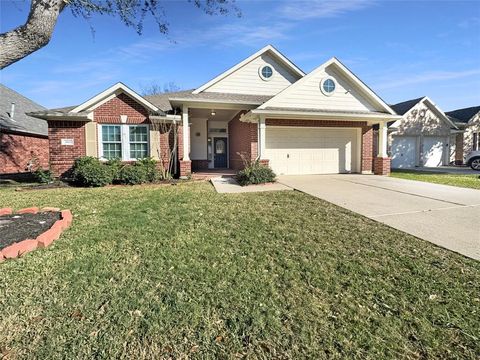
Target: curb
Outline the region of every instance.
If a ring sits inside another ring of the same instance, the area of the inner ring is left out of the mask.
[[[0,263],[6,259],[12,259],[17,258],[25,254],[38,248],[44,248],[51,245],[54,241],[58,239],[63,231],[67,229],[71,226],[73,219],[72,214],[70,210],[61,210],[61,219],[56,221],[50,228],[38,236],[34,239],[27,239],[10,245],[4,248],[0,252]],[[16,214],[23,214],[30,213],[35,214],[39,212],[39,207],[31,207],[29,208],[25,208],[17,211]],[[11,215],[13,212],[11,208],[0,208],[0,215]],[[51,211],[60,211],[59,208],[46,207],[41,210],[42,212]]]

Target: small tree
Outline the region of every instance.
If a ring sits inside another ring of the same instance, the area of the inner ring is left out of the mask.
[[[164,119],[155,119],[151,121],[151,128],[154,132],[158,132],[159,136],[151,139],[158,157],[160,166],[159,169],[160,175],[162,179],[170,179],[175,171],[176,161],[178,154],[177,148],[178,146],[178,124],[175,122],[171,122]],[[169,144],[168,148],[161,146],[163,140]]]

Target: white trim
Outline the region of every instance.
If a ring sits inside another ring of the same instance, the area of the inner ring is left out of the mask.
[[[247,118],[249,113],[257,115],[264,114],[270,117],[285,116],[285,115],[298,117],[299,118],[308,118],[317,119],[320,117],[324,117],[325,119],[332,118],[337,118],[346,119],[350,121],[364,121],[367,119],[371,119],[377,123],[380,122],[386,122],[391,121],[397,119],[401,119],[401,116],[397,115],[382,114],[370,113],[359,113],[325,112],[320,110],[313,112],[308,112],[293,110],[275,110],[263,109],[258,108],[252,110],[244,116]]]
[[[143,127],[147,128],[147,157],[151,155],[150,152],[150,126],[147,124],[122,124],[114,123],[116,124],[108,123],[97,124],[98,140],[97,138],[98,148],[98,158],[102,161],[108,161],[108,159],[104,158],[103,155],[102,126],[119,126],[121,135],[121,150],[122,156],[121,161],[137,161],[138,159],[134,158],[130,158],[130,147],[129,132],[129,128],[134,126],[137,127]]]
[[[261,159],[265,159],[266,138],[266,126],[265,117],[261,116],[258,123],[258,158]]]
[[[397,115],[392,108],[387,104],[365,84],[352,72],[340,62],[337,58],[334,57],[329,60],[312,71],[303,77],[280,92],[271,99],[262,104],[258,109],[264,109],[271,105],[272,102],[277,100],[278,97],[282,96],[282,94],[291,92],[301,85],[317,73],[322,71],[328,67],[332,65],[337,67],[343,74],[347,79],[351,81],[360,89],[366,94],[383,109],[388,113],[386,114]]]
[[[388,138],[388,132],[387,134],[388,127],[386,123],[380,123],[379,125],[378,138],[378,152],[377,156],[383,158],[389,157],[388,156],[387,150]]]
[[[139,103],[143,105],[147,108],[155,112],[159,111],[158,108],[121,82],[118,82],[102,92],[91,98],[85,102],[76,107],[69,112],[73,113],[77,113],[83,110],[87,109],[92,110],[108,98],[110,99],[120,92],[124,93],[131,97]]]
[[[190,154],[190,144],[189,123],[189,117],[188,110],[189,110],[188,106],[184,105],[182,109],[182,128],[183,150],[183,161],[190,161],[189,152]]]
[[[198,94],[203,91],[210,87],[234,72],[252,61],[263,54],[269,51],[285,64],[293,72],[298,76],[301,77],[305,76],[305,73],[292,62],[288,58],[282,54],[271,45],[266,46],[247,58],[216,77],[203,85],[192,92],[192,94]]]

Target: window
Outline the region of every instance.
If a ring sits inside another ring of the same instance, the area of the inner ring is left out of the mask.
[[[264,80],[266,80],[266,81],[271,79],[273,75],[273,68],[270,66],[268,65],[264,65],[260,67],[259,72],[260,77]]]
[[[103,150],[102,157],[106,159],[113,159],[117,158],[121,160],[122,156],[121,129],[121,126],[113,125],[102,125],[102,146]]]
[[[148,138],[147,127],[143,126],[129,126],[129,131],[130,159],[139,159],[144,158],[148,156]]]
[[[99,148],[102,159],[119,159],[125,161],[137,160],[149,156],[149,150],[148,127],[147,125],[99,125]]]
[[[473,144],[472,151],[475,151],[480,150],[480,132],[476,132],[478,133],[473,133]]]
[[[327,78],[326,78],[321,81],[320,88],[323,93],[328,96],[333,94],[336,88],[336,83],[334,79],[329,77]]]

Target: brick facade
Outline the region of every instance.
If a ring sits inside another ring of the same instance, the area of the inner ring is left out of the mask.
[[[257,124],[241,122],[240,117],[244,112],[240,112],[228,123],[229,143],[229,159],[230,169],[239,170],[243,168],[243,163],[239,153],[245,154],[249,160],[254,160],[258,155],[258,135]]]
[[[85,121],[48,121],[50,161],[51,168],[55,176],[63,176],[71,167],[75,159],[82,156],[85,156],[86,151],[85,142]],[[73,139],[74,145],[61,145],[61,139]]]
[[[455,139],[455,164],[458,165],[462,165],[464,160],[464,133],[457,133]]]
[[[391,158],[389,158],[375,157],[374,162],[374,174],[377,175],[389,175],[391,171]]]
[[[48,169],[49,165],[49,144],[48,139],[44,137],[22,134],[8,133],[2,132],[0,135],[0,174],[9,174],[24,173],[32,170],[36,170],[36,168],[29,168],[29,165],[38,166],[44,169]]]
[[[192,160],[192,170],[194,171],[203,170],[207,170],[209,165],[209,160]]]
[[[139,124],[148,122],[148,111],[143,106],[127,95],[122,93],[94,109],[94,121],[98,123],[103,123],[116,124],[121,123],[121,115],[127,115],[127,124]]]

